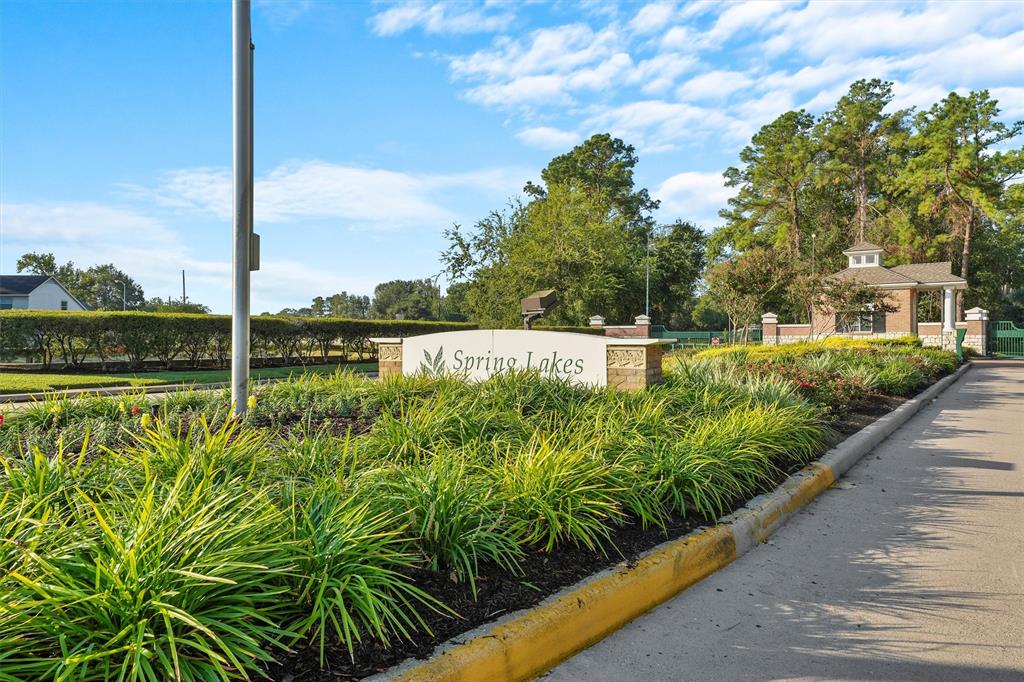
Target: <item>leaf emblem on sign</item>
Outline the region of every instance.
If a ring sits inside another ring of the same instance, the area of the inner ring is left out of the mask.
[[[420,367],[420,371],[426,374],[433,375],[438,375],[444,373],[446,368],[443,356],[443,346],[440,346],[433,358],[430,354],[428,350],[424,349],[424,361],[421,361]]]

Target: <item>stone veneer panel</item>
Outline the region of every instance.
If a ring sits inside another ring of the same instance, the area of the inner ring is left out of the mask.
[[[662,350],[660,345],[653,344],[644,346],[635,346],[619,345],[609,346],[607,350],[607,381],[609,387],[625,390],[640,390],[662,381]]]
[[[382,344],[378,345],[379,376],[382,378],[389,376],[402,374],[402,364],[403,350],[401,344]]]

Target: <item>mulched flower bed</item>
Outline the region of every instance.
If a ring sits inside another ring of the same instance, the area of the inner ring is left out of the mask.
[[[557,553],[528,553],[522,565],[524,575],[517,576],[497,567],[483,567],[477,582],[478,598],[474,600],[468,585],[454,582],[446,575],[424,570],[411,574],[417,584],[459,614],[460,618],[428,611],[422,613],[433,634],[417,633],[414,641],[394,639],[389,648],[371,639],[355,647],[354,660],[343,646],[328,647],[322,668],[317,645],[300,645],[285,655],[272,650],[276,663],[265,669],[271,679],[281,682],[320,682],[363,678],[383,671],[409,658],[427,659],[440,644],[511,612],[535,606],[547,597],[600,571],[624,561],[629,562],[662,543],[679,538],[707,524],[709,519],[694,519],[672,516],[665,529],[644,529],[638,523],[614,528],[612,538],[618,552],[601,553],[571,546],[561,547]],[[867,426],[905,402],[907,398],[876,395],[847,412],[831,427],[841,436],[836,443]],[[743,507],[747,500],[734,500],[730,512]],[[790,472],[786,472],[774,482],[780,484]]]

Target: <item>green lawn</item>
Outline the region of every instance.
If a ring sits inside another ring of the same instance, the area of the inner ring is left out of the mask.
[[[166,384],[209,383],[224,382],[230,379],[229,370],[186,370],[182,371],[154,371],[113,374],[76,374],[17,372],[0,372],[0,394],[84,388],[119,386],[130,386],[137,387]],[[323,365],[264,368],[254,368],[251,375],[255,379],[276,379],[304,373],[327,374],[336,371],[339,367],[364,372],[377,370],[377,363],[373,362]]]

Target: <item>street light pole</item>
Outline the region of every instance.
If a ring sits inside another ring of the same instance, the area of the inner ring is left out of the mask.
[[[646,273],[645,296],[645,315],[649,317],[650,313],[649,303],[650,295],[650,256],[651,232],[648,230],[647,237],[645,267]]]
[[[250,10],[250,0],[233,0],[232,11],[233,179],[232,340],[231,379],[232,412],[234,416],[243,416],[247,408],[249,376],[250,319],[250,238],[252,230],[252,195],[253,179],[252,156],[252,52]]]
[[[123,292],[122,300],[123,304],[123,311],[126,311],[126,292],[127,286],[125,281],[121,281]]]

